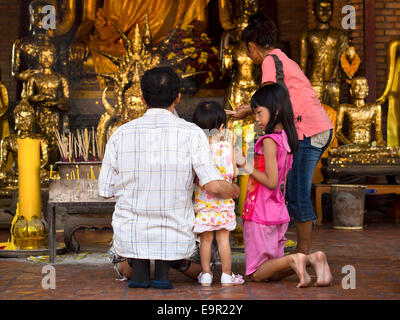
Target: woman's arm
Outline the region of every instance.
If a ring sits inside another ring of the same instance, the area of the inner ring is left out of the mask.
[[[277,148],[276,144],[274,140],[270,138],[265,138],[263,141],[263,153],[265,161],[265,172],[262,172],[254,168],[249,164],[245,163],[244,168],[246,172],[247,172],[255,179],[260,183],[272,190],[276,189],[278,186],[278,176],[277,153]]]

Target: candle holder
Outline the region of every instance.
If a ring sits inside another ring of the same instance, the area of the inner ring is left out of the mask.
[[[101,161],[90,161],[86,162],[56,162],[55,167],[59,173],[59,178],[52,178],[49,188],[49,201],[62,202],[78,202],[99,201],[104,200],[98,194],[98,179],[101,167]]]

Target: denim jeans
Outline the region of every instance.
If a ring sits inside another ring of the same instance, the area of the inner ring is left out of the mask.
[[[287,189],[286,189],[288,204],[288,210],[291,217],[295,222],[304,222],[317,219],[311,201],[311,191],[313,175],[317,164],[321,156],[331,142],[332,136],[332,130],[331,130],[328,142],[325,146],[321,148],[311,145],[311,138],[309,137],[301,141],[299,139],[299,147],[297,153],[294,154],[293,159],[292,169],[289,171],[287,179]]]

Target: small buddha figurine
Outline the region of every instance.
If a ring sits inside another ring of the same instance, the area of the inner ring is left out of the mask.
[[[48,144],[46,139],[42,135],[33,133],[35,118],[35,112],[28,102],[25,94],[23,91],[21,102],[14,108],[15,128],[16,133],[3,138],[0,145],[0,184],[9,189],[16,190],[18,187],[18,167],[17,163],[18,155],[18,139],[23,139],[28,138],[40,140],[41,155],[40,168],[40,175],[42,183],[46,184],[48,177],[48,173],[44,168],[48,161]],[[14,161],[9,171],[7,171],[7,161],[9,153],[12,154]]]
[[[332,27],[330,24],[333,14],[333,0],[313,0],[313,14],[315,15],[317,22],[316,28],[307,31],[302,34],[300,42],[300,67],[309,79],[313,87],[316,91],[322,103],[337,109],[340,101],[341,88],[341,84],[344,80],[344,75],[340,68],[340,57],[347,49],[349,45],[349,40],[347,35],[341,30]]]
[[[353,104],[340,104],[337,114],[336,131],[335,131],[337,139],[345,145],[334,148],[329,151],[330,155],[337,158],[341,158],[343,164],[346,160],[344,159],[352,159],[357,161],[366,160],[373,160],[376,162],[381,159],[380,163],[386,159],[400,156],[400,148],[396,147],[387,147],[382,135],[381,126],[381,105],[374,103],[366,103],[365,100],[368,96],[369,88],[367,79],[364,77],[357,77],[352,79],[351,84],[350,93],[353,99]],[[349,137],[343,136],[342,129],[345,116],[347,116],[349,123]],[[372,142],[371,129],[372,125],[374,128],[376,142]]]
[[[49,146],[49,160],[52,164],[58,160],[58,150],[56,136],[53,132],[60,129],[60,121],[59,110],[64,111],[68,110],[67,102],[70,94],[68,80],[61,74],[54,72],[52,69],[56,61],[54,53],[51,49],[45,49],[39,53],[39,58],[40,72],[36,73],[28,79],[27,88],[27,94],[29,102],[35,106],[36,114],[36,119],[39,132],[48,140]]]

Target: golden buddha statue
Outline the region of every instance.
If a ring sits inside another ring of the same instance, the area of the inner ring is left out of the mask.
[[[376,103],[366,103],[365,100],[368,95],[369,89],[368,82],[365,77],[357,77],[352,79],[351,84],[350,93],[353,99],[353,104],[340,104],[337,114],[336,131],[336,138],[345,145],[336,148],[332,148],[329,152],[332,158],[328,160],[329,164],[362,164],[366,163],[371,164],[384,164],[397,163],[393,162],[395,157],[400,157],[400,148],[396,147],[387,147],[382,135],[381,126],[381,106]],[[344,136],[342,132],[343,123],[346,116],[349,121],[349,133],[348,137]],[[372,141],[371,130],[372,125],[374,128],[375,142]]]
[[[347,51],[349,44],[348,36],[343,31],[330,26],[330,21],[333,15],[333,0],[313,0],[313,13],[317,20],[317,27],[302,34],[300,42],[300,67],[309,79],[313,87],[317,92],[322,103],[337,109],[340,101],[341,89],[341,85],[344,79],[344,75],[340,67],[340,59],[343,53]]]
[[[0,147],[0,183],[2,188],[10,190],[18,190],[18,167],[17,163],[18,155],[18,139],[23,139],[28,138],[40,140],[41,155],[40,164],[40,174],[42,185],[46,185],[48,181],[48,173],[44,168],[48,161],[48,144],[46,139],[42,135],[34,133],[35,116],[35,112],[28,102],[25,92],[23,92],[21,101],[18,104],[13,111],[15,119],[15,129],[16,133],[8,136],[2,139]],[[14,162],[10,169],[7,168],[7,160],[10,153],[12,154]]]
[[[44,49],[39,54],[39,64],[40,68],[38,73],[36,73],[29,78],[27,84],[27,96],[29,101],[35,106],[36,114],[36,119],[39,132],[48,140],[49,146],[49,160],[52,164],[58,160],[58,149],[56,136],[54,133],[55,130],[59,131],[60,123],[59,110],[64,111],[68,110],[67,101],[69,98],[69,89],[68,80],[61,74],[54,72],[52,69],[56,61],[54,51],[50,49]]]
[[[400,146],[400,40],[392,40],[389,45],[387,51],[388,66],[386,86],[384,92],[377,102],[382,104],[388,99],[387,137],[387,146]]]
[[[260,66],[255,65],[251,59],[247,56],[245,47],[241,39],[242,31],[247,27],[249,16],[259,11],[258,2],[250,0],[240,0],[240,14],[237,21],[232,20],[229,0],[219,0],[220,16],[220,20],[225,31],[222,35],[221,40],[220,56],[222,64],[222,70],[223,74],[233,74],[224,102],[224,108],[228,110],[232,110],[233,106],[249,105],[252,94],[257,90],[260,84],[260,80],[261,73]],[[228,128],[232,131],[237,124],[244,126],[254,123],[256,117],[252,114],[240,120],[235,120],[231,117],[228,121]]]
[[[25,83],[29,77],[38,72],[37,68],[38,64],[38,57],[40,52],[44,50],[50,50],[56,53],[56,49],[48,31],[42,28],[42,22],[45,16],[42,10],[44,6],[51,4],[51,1],[39,0],[33,0],[29,6],[30,28],[31,34],[27,37],[16,40],[13,45],[12,54],[12,75]]]
[[[103,2],[95,0],[82,0],[82,19],[70,48],[69,58],[72,63],[82,70],[82,75],[89,79],[97,74],[110,74],[116,72],[116,68],[114,64],[96,51],[94,49],[106,52],[115,56],[120,56],[124,54],[124,47],[119,34],[112,25],[116,24],[129,39],[133,39],[136,24],[145,25],[145,13],[149,13],[149,21],[152,27],[153,41],[158,44],[180,21],[183,27],[195,21],[202,28],[208,24],[208,11],[206,7],[210,0],[186,0],[176,1],[154,0],[142,1],[120,0],[104,0]],[[99,82],[101,89],[105,88],[106,84],[103,80]]]

